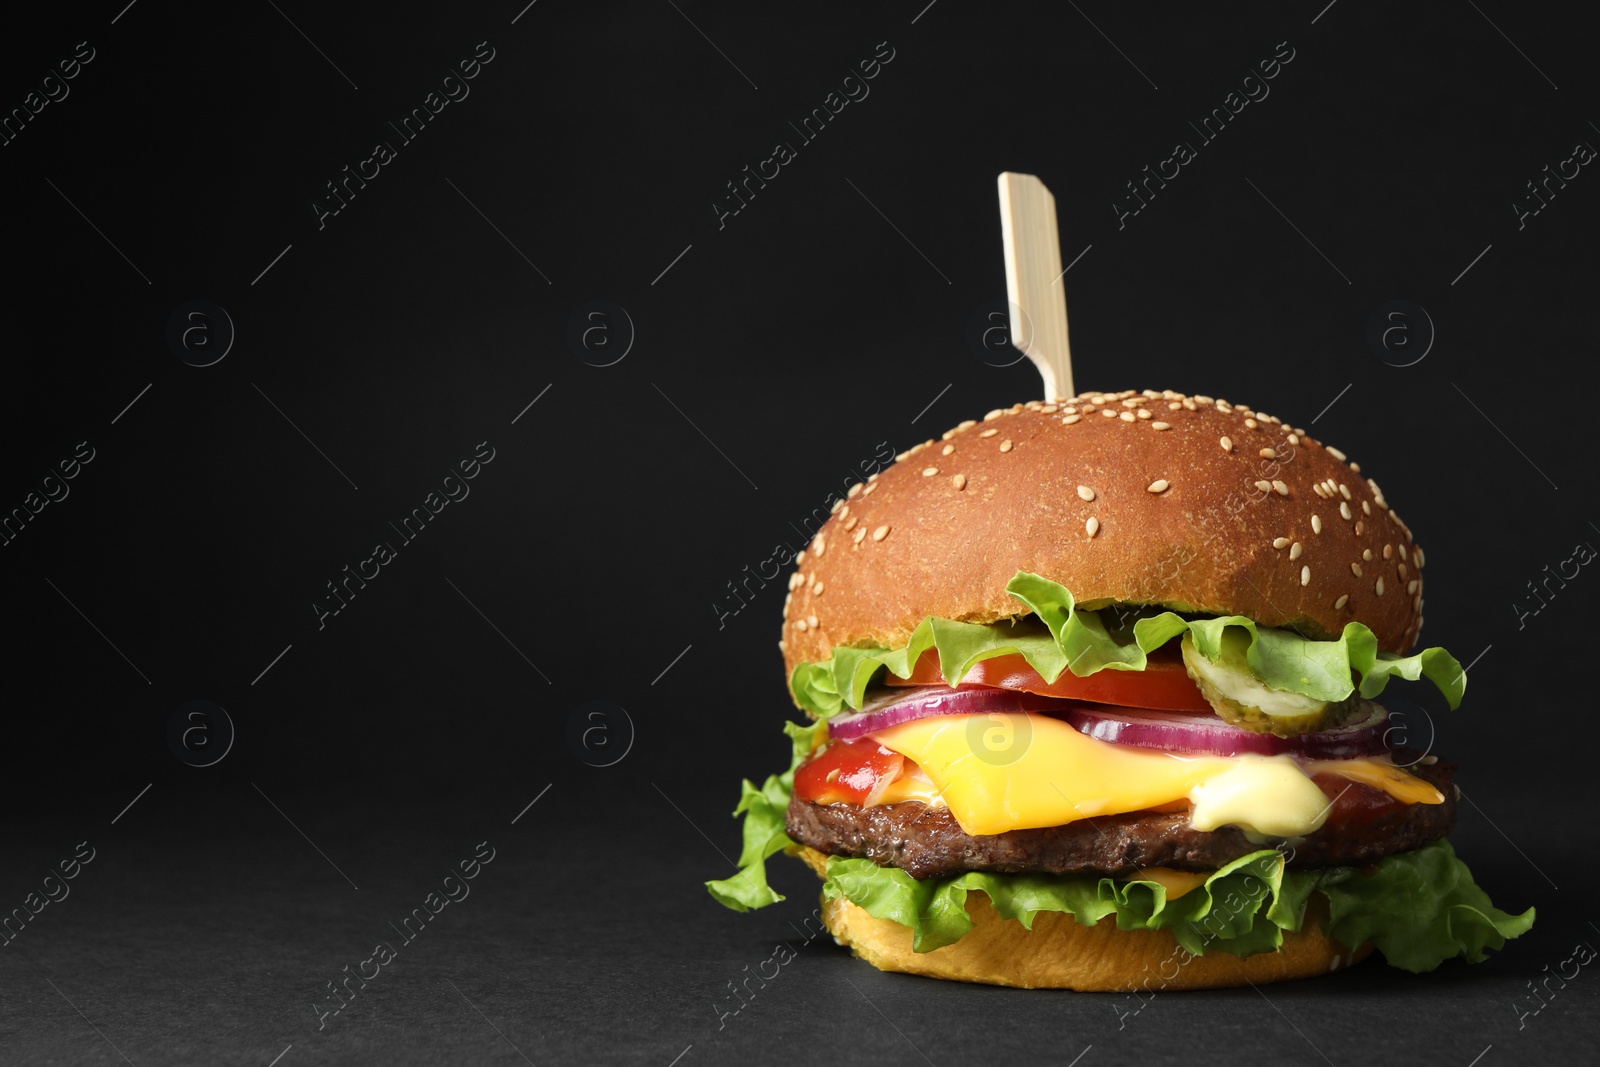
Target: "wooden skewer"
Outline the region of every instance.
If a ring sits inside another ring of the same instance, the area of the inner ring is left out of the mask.
[[[1062,273],[1054,197],[1037,176],[1002,171],[997,180],[1000,201],[1012,343],[1036,364],[1042,376],[1047,403],[1076,396],[1071,368],[1064,286],[1059,285]]]

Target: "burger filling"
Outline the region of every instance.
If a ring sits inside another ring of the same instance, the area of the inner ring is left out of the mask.
[[[971,927],[962,902],[971,889],[985,892],[1000,915],[1028,924],[1039,910],[1067,911],[1086,924],[1115,913],[1120,928],[1170,928],[1191,953],[1213,948],[1242,955],[1277,948],[1284,930],[1298,929],[1311,891],[1328,897],[1331,935],[1351,946],[1372,939],[1395,965],[1425,971],[1454,954],[1475,960],[1531,926],[1533,912],[1515,917],[1494,908],[1443,839],[1455,821],[1454,768],[1422,753],[1392,747],[1388,714],[1375,700],[1391,676],[1431,679],[1455,708],[1465,687],[1465,671],[1443,648],[1404,657],[1378,651],[1375,635],[1357,622],[1329,641],[1261,626],[1242,616],[1200,617],[1144,608],[1111,623],[1077,606],[1068,590],[1037,575],[1019,573],[1006,588],[1032,612],[1024,621],[982,624],[926,619],[903,649],[835,648],[829,662],[799,666],[790,682],[797,702],[821,721],[793,727],[794,764],[758,789],[748,782],[736,813],[747,816],[740,874],[708,885],[716,898],[740,911],[782,899],[765,884],[764,860],[778,850],[804,845],[828,855],[824,893],[910,927],[918,952],[949,944]],[[1196,924],[1219,914],[1224,903],[1230,920],[1207,936]]]

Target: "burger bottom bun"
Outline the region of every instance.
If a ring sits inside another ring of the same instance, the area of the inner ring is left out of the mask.
[[[1112,915],[1089,927],[1060,912],[1037,913],[1031,933],[1018,922],[999,917],[984,893],[968,893],[966,907],[974,928],[956,943],[923,954],[912,951],[912,931],[896,922],[876,918],[844,898],[823,902],[823,920],[837,942],[878,969],[952,980],[1025,988],[1058,988],[1089,992],[1124,992],[1219,988],[1267,983],[1326,974],[1361,961],[1373,950],[1369,942],[1352,951],[1319,932],[1327,907],[1320,894],[1312,895],[1301,931],[1284,933],[1282,949],[1241,958],[1221,951],[1191,956],[1168,930],[1118,930]],[[820,874],[827,857],[805,848],[800,857]]]

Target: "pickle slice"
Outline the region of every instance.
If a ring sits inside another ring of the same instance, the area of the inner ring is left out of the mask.
[[[1186,669],[1216,713],[1226,721],[1243,729],[1286,737],[1332,729],[1347,721],[1359,703],[1355,694],[1341,701],[1331,702],[1269,687],[1252,675],[1247,662],[1248,634],[1239,628],[1229,627],[1224,631],[1218,661],[1210,661],[1194,647],[1191,636],[1186,633],[1182,639],[1182,654]]]

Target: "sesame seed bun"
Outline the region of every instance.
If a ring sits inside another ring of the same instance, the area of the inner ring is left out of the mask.
[[[1406,652],[1420,631],[1422,553],[1377,486],[1342,454],[1269,415],[1209,397],[1148,391],[1083,394],[1069,402],[1020,404],[994,411],[901,454],[896,464],[849,490],[799,559],[785,603],[782,648],[789,674],[800,664],[827,660],[834,646],[902,647],[925,616],[986,623],[1028,614],[1003,588],[1018,570],[1034,572],[1066,586],[1086,609],[1114,603],[1157,606],[1203,614],[1243,614],[1267,626],[1292,627],[1313,638],[1335,638],[1350,620],[1369,626],[1383,651]]]
[[[1001,918],[983,893],[969,892],[965,906],[974,926],[958,942],[922,954],[912,950],[912,930],[893,921],[878,919],[843,897],[823,903],[823,921],[837,942],[876,968],[951,980],[1027,988],[1060,988],[1088,992],[1156,992],[1255,985],[1325,974],[1364,960],[1374,947],[1369,943],[1352,950],[1321,933],[1327,905],[1321,894],[1312,894],[1300,930],[1283,934],[1282,950],[1241,957],[1215,950],[1197,956],[1187,953],[1169,930],[1118,930],[1114,916],[1107,916],[1094,925],[1083,925],[1065,913],[1041,912],[1035,916],[1031,932],[1016,921]],[[826,855],[804,848],[800,857],[824,878]]]

